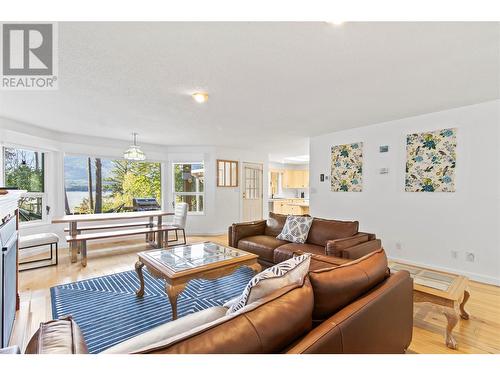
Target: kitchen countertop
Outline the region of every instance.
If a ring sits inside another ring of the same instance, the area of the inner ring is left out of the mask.
[[[309,207],[309,203],[290,203],[287,205],[292,206],[308,207]]]
[[[291,200],[308,200],[305,198],[280,198],[277,197],[273,198],[268,198],[268,201],[274,201]]]

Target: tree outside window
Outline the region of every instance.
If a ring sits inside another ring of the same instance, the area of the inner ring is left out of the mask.
[[[123,160],[112,160],[108,159],[66,155],[64,161],[65,185],[65,205],[67,214],[103,213],[132,211],[133,198],[156,198],[161,205],[161,163],[147,162],[139,162]]]
[[[173,163],[174,204],[184,202],[188,204],[188,212],[203,213],[204,209],[204,176],[205,174],[203,162],[195,162],[191,163]]]
[[[21,199],[19,203],[20,222],[27,222],[42,221],[45,217],[46,210],[44,210],[45,204],[45,153],[37,151],[16,148],[4,147],[4,185],[7,187],[15,188],[28,191]]]

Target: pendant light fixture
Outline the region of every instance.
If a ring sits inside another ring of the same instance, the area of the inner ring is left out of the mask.
[[[137,133],[133,132],[135,133],[132,133],[133,139],[133,145],[132,145],[126,150],[124,154],[124,158],[127,160],[138,161],[142,161],[146,159],[146,157],[144,153],[140,148],[140,147],[137,143]]]

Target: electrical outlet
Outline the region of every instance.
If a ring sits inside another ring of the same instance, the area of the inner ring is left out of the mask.
[[[395,246],[397,250],[402,250],[402,244],[399,242],[397,242],[396,241]]]
[[[466,261],[470,262],[474,262],[475,260],[475,254],[471,252],[466,252],[465,255]]]
[[[451,253],[451,257],[454,259],[458,259],[458,251],[454,250],[452,250]]]

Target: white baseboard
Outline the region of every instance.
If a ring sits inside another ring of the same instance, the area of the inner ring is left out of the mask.
[[[455,274],[466,276],[470,279],[482,283],[500,286],[500,278],[497,278],[487,275],[470,272],[462,270],[446,267],[431,265],[406,259],[401,258],[389,257],[389,261],[390,260],[397,262],[408,263],[417,266]]]

